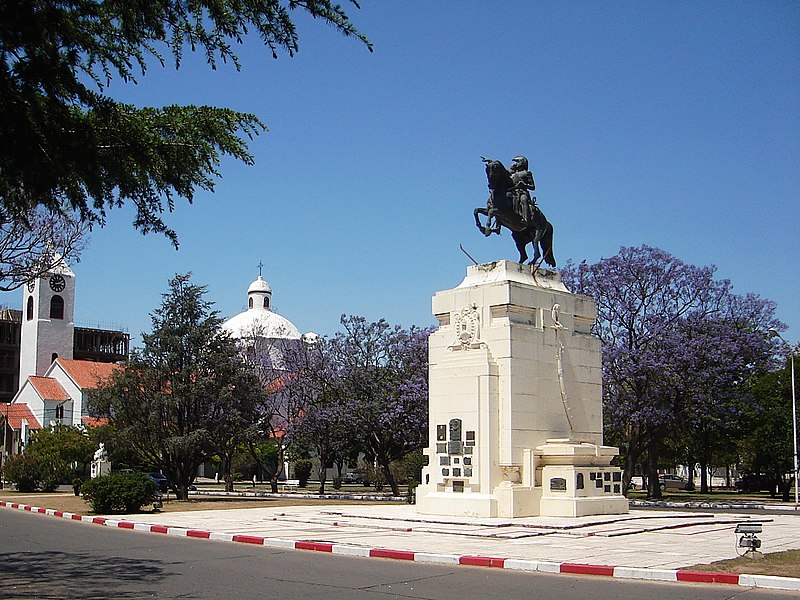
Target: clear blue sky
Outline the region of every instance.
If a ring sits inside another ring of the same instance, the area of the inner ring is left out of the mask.
[[[191,271],[224,317],[244,310],[247,286],[258,274],[259,261],[274,290],[274,307],[302,331],[337,332],[340,313],[355,314],[403,325],[431,325],[430,298],[438,290],[458,285],[470,260],[459,251],[459,242],[479,261],[517,257],[510,235],[485,239],[473,225],[472,209],[485,204],[487,193],[481,155],[509,162],[517,154],[527,155],[536,178],[538,203],[554,226],[556,259],[594,262],[617,253],[621,246],[655,245],[694,265],[717,265],[719,277],[732,279],[736,293],[754,292],[775,301],[789,341],[800,341],[800,207],[800,5],[796,2],[527,2],[362,0],[362,10],[349,9],[355,25],[375,43],[374,55],[361,44],[298,14],[301,52],[275,60],[253,38],[239,50],[243,71],[224,65],[212,72],[199,56],[186,60],[181,70],[151,68],[135,87],[116,81],[108,91],[117,99],[139,105],[204,104],[227,106],[259,115],[270,130],[253,142],[254,168],[226,160],[215,194],[199,194],[192,206],[182,203],[165,220],[178,231],[182,246],[176,252],[165,238],[133,232],[129,209],[111,211],[106,229],[96,230],[78,265],[76,320],[81,324],[122,325],[136,338],[151,327],[149,318],[173,274]],[[18,307],[20,291],[1,300]]]

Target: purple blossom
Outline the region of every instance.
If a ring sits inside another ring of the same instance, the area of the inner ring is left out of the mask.
[[[743,297],[733,294],[729,280],[714,280],[715,268],[688,265],[660,249],[642,246],[637,248],[621,248],[619,254],[592,265],[568,263],[561,271],[562,281],[574,292],[589,296],[597,302],[598,315],[594,330],[603,342],[602,364],[604,391],[604,417],[607,436],[620,445],[628,479],[641,456],[647,456],[650,479],[655,475],[661,446],[668,436],[686,432],[698,434],[692,427],[724,423],[737,413],[737,402],[744,401],[739,384],[750,373],[767,365],[774,349],[766,334],[767,328],[783,326],[774,318],[775,304],[752,294]],[[650,490],[658,496],[658,488]]]

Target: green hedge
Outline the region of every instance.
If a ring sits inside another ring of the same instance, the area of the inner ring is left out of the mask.
[[[38,488],[41,479],[37,461],[33,458],[25,455],[16,455],[6,461],[3,467],[3,475],[6,480],[12,482],[20,492],[30,492],[34,491]]]
[[[7,481],[12,482],[20,492],[29,492],[40,490],[48,492],[56,489],[60,483],[68,480],[71,473],[70,465],[59,457],[53,454],[36,455],[32,454],[24,454],[15,456],[7,460],[3,468],[3,475]]]
[[[88,480],[81,487],[81,494],[85,501],[90,503],[92,512],[105,514],[138,512],[143,506],[152,502],[155,498],[157,491],[156,484],[143,473],[113,473],[108,475]]]
[[[312,461],[309,459],[302,458],[294,461],[293,465],[295,477],[299,480],[299,488],[305,488],[311,473],[313,465]]]

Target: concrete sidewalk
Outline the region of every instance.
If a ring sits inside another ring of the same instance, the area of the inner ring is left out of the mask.
[[[695,573],[685,567],[735,557],[741,553],[734,530],[738,522],[763,523],[762,550],[769,552],[800,548],[800,516],[791,514],[745,515],[643,510],[632,510],[630,514],[574,518],[533,517],[520,519],[441,517],[418,515],[412,505],[353,505],[256,508],[134,515],[121,520],[117,517],[88,517],[6,503],[1,505],[110,526],[180,536],[249,543],[275,547],[323,551],[357,556],[390,558],[449,564],[468,564],[524,570],[592,574],[642,579],[713,582],[800,591],[800,579],[762,576]]]

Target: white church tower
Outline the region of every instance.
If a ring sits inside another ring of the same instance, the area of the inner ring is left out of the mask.
[[[19,386],[23,386],[29,376],[43,376],[46,371],[56,358],[73,359],[75,275],[62,260],[49,272],[41,277],[31,281],[24,287],[21,337]]]

